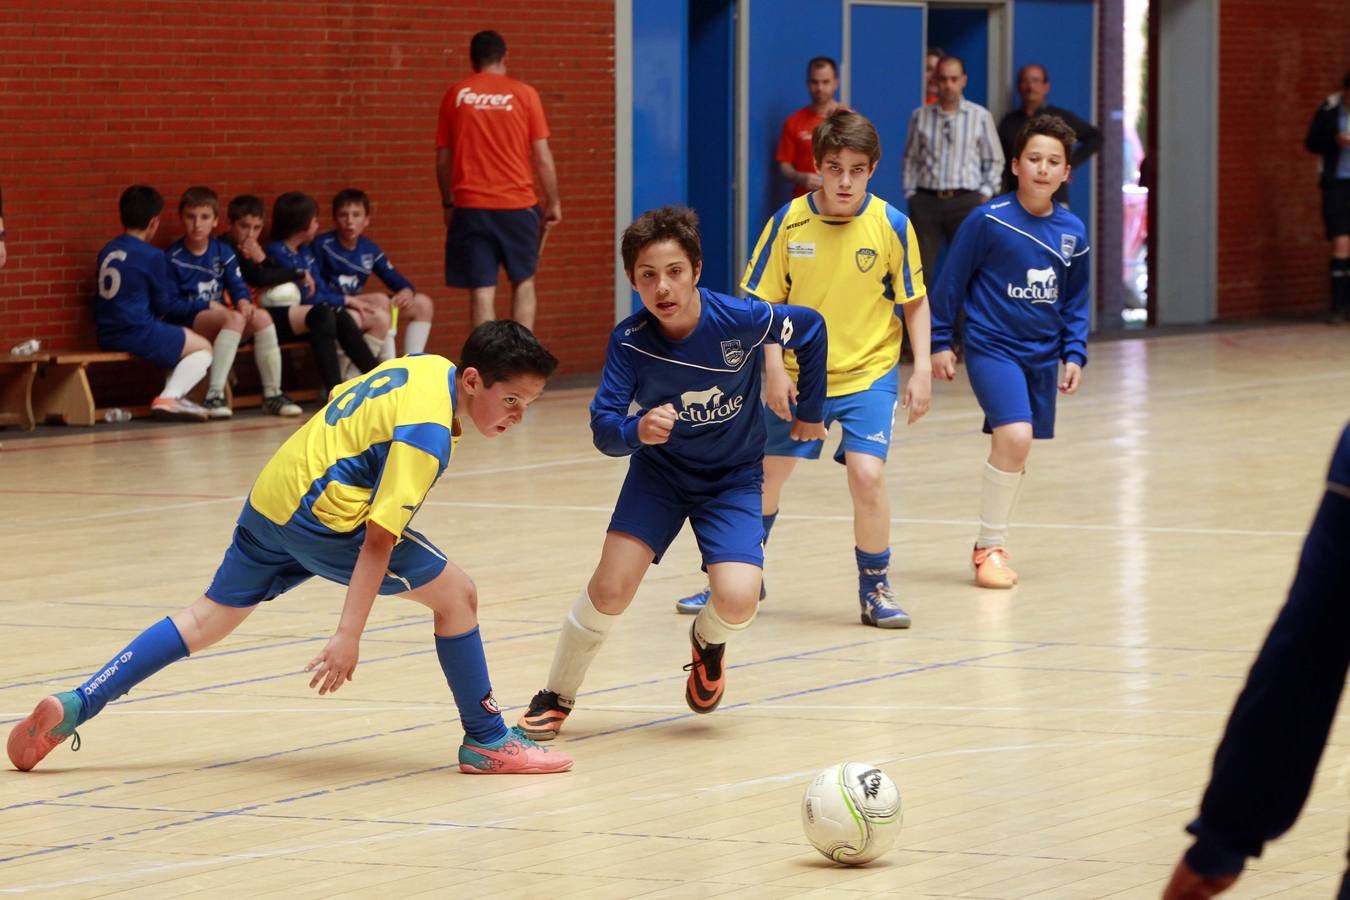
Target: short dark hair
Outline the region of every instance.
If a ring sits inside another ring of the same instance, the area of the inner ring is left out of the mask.
[[[160,214],[164,206],[164,198],[154,187],[137,184],[126,188],[119,198],[119,215],[122,226],[127,229],[142,230],[148,228],[152,219]]]
[[[334,219],[342,208],[348,205],[359,204],[367,214],[370,210],[370,202],[368,196],[364,191],[353,188],[346,188],[336,193],[332,200],[332,211]]]
[[[1053,115],[1038,115],[1030,120],[1020,129],[1013,143],[1013,158],[1019,158],[1030,138],[1039,135],[1047,136],[1060,141],[1064,146],[1066,161],[1072,154],[1073,147],[1077,140],[1077,134],[1061,117]]]
[[[817,56],[808,61],[806,70],[808,79],[810,78],[812,72],[817,68],[825,66],[829,66],[832,70],[835,77],[838,78],[838,66],[836,62],[833,58],[826,56]]]
[[[283,241],[309,228],[310,224],[318,215],[318,204],[314,198],[302,192],[287,192],[278,196],[273,204],[271,239]]]
[[[209,187],[201,186],[193,186],[188,188],[182,193],[178,207],[180,217],[188,207],[209,207],[217,216],[219,213],[219,199],[217,193]]]
[[[234,197],[230,202],[227,208],[227,215],[231,222],[235,222],[247,216],[253,216],[263,220],[265,213],[265,208],[262,200],[254,195],[246,194]]]
[[[932,56],[936,56],[940,59],[945,58],[946,54],[943,48],[935,46],[931,46],[926,49],[925,57]]]
[[[844,149],[854,150],[867,156],[870,163],[875,164],[880,158],[881,148],[879,135],[874,125],[865,116],[850,110],[841,108],[823,120],[815,129],[812,136],[813,158],[819,166],[827,153]]]
[[[701,264],[701,238],[698,226],[698,215],[691,209],[681,205],[669,205],[645,212],[626,228],[621,239],[621,253],[625,271],[631,279],[639,253],[649,245],[670,239],[679,244],[688,257],[692,266],[698,268]]]
[[[488,65],[499,63],[505,57],[507,50],[505,39],[495,30],[484,30],[473,35],[470,42],[470,59],[473,69],[478,70]]]
[[[1048,70],[1044,64],[1036,62],[1032,62],[1024,65],[1018,70],[1017,79],[1019,82],[1028,69],[1036,68],[1040,70],[1044,81],[1049,82]]]
[[[954,55],[944,55],[939,60],[935,69],[940,67],[944,64],[953,61],[960,65],[962,74],[966,74],[966,71],[963,59]]]
[[[534,375],[547,379],[556,369],[558,361],[537,339],[529,329],[514,320],[505,319],[487,321],[474,328],[463,345],[458,362],[461,369],[472,367],[479,371],[486,386],[490,387],[497,382],[525,374]]]

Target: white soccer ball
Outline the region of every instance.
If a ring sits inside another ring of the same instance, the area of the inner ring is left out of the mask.
[[[860,865],[873,861],[891,849],[897,841],[902,821],[900,792],[894,782],[878,768],[865,763],[841,763],[821,771],[808,786],[802,801],[802,819],[805,835],[813,846],[826,857],[838,863]]]
[[[294,283],[286,283],[269,288],[263,296],[263,305],[270,307],[283,307],[298,304],[302,298],[300,288]]]

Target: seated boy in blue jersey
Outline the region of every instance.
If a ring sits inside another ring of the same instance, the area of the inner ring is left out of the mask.
[[[219,198],[212,189],[195,185],[182,193],[178,211],[186,234],[167,249],[171,271],[178,285],[180,299],[186,304],[207,304],[206,308],[196,313],[189,327],[213,342],[213,358],[203,405],[211,418],[228,418],[233,414],[223,391],[240,343],[248,335],[254,339],[254,355],[262,387],[264,413],[282,416],[300,416],[302,409],[282,393],[280,385],[282,362],[276,329],[268,312],[255,306],[233,250],[213,235],[219,220]]]
[[[336,633],[305,669],[314,673],[308,685],[323,695],[352,680],[358,663],[360,639],[377,595],[400,595],[428,607],[433,613],[434,646],[466,734],[458,755],[460,770],[472,774],[551,773],[570,769],[570,758],[544,749],[504,723],[494,699],[476,616],[476,589],[470,578],[409,523],[451,460],[465,415],[480,434],[491,439],[520,422],[530,404],[539,397],[557,361],[522,325],[498,320],[484,324],[468,337],[457,364],[439,356],[419,355],[385,363],[367,376],[344,383],[329,403],[292,435],[263,468],[238,518],[233,540],[205,594],[183,610],[152,625],[80,687],[44,698],[10,733],[7,748],[12,765],[26,772],[105,706],[170,663],[199,652],[230,634],[263,602],[277,597],[316,574],[348,587]]]
[[[1071,395],[1080,387],[1089,323],[1089,249],[1085,226],[1073,213],[1053,202],[1053,194],[1068,178],[1075,133],[1056,116],[1038,116],[1025,125],[1014,141],[1011,168],[1019,184],[1016,193],[997,197],[976,208],[958,229],[933,294],[933,370],[940,379],[953,380],[956,368],[951,326],[964,308],[963,346],[966,368],[974,393],[985,414],[984,432],[991,433],[991,451],[983,468],[979,530],[971,559],[979,587],[1011,589],[1019,578],[1008,563],[1007,530],[1033,439],[1050,439],[1054,434],[1056,391]]]
[[[110,242],[98,253],[94,315],[96,337],[100,349],[131,353],[172,371],[159,395],[152,403],[152,414],[161,417],[204,421],[209,417],[205,409],[184,396],[203,378],[212,362],[210,341],[184,326],[163,321],[162,317],[192,309],[177,297],[177,285],[171,277],[164,252],[149,243],[157,232],[164,203],[161,193],[148,185],[131,185],[119,198],[119,215],[125,232]]]
[[[283,268],[307,273],[299,303],[290,305],[287,311],[287,322],[292,333],[297,335],[324,324],[322,320],[311,322],[309,306],[327,306],[332,308],[336,343],[360,373],[370,372],[379,362],[378,355],[389,326],[388,313],[376,311],[368,314],[348,305],[346,296],[326,281],[313,250],[312,241],[318,230],[318,204],[313,198],[298,191],[280,194],[274,202],[271,238],[265,249],[268,259]],[[280,305],[290,298],[280,298],[278,288],[264,294],[263,303]],[[331,375],[323,373],[325,381]]]
[[[402,322],[405,354],[422,353],[425,349],[433,316],[433,302],[428,295],[416,292],[411,282],[398,272],[378,246],[363,234],[370,221],[369,197],[363,191],[349,188],[338,192],[333,198],[332,209],[336,230],[319,236],[314,242],[314,253],[327,280],[347,297],[347,305],[369,316],[393,316],[396,309]],[[385,337],[379,356],[385,359],[396,356],[393,329]],[[393,294],[365,290],[366,282],[374,273]]]
[[[769,303],[789,302],[821,311],[830,332],[825,427],[838,420],[844,433],[833,459],[845,465],[854,514],[854,536],[861,623],[886,628],[910,628],[912,618],[896,603],[890,582],[890,509],[885,472],[898,396],[902,311],[914,353],[914,370],[902,399],[911,425],[926,413],[930,402],[929,315],[915,231],[906,216],[866,190],[881,155],[880,139],[874,125],[859,113],[840,109],[821,122],[813,133],[813,151],[823,185],[779,209],[764,227],[742,281],[742,289]],[[801,458],[819,459],[824,441],[795,442],[789,434],[797,363],[776,345],[765,345],[765,401],[774,415],[766,416],[767,436],[762,514],[766,541],[778,514],[782,488]],[[707,601],[707,590],[676,601],[679,612],[697,613]]]
[[[811,309],[734,298],[697,287],[701,269],[701,244],[695,213],[682,207],[665,207],[642,214],[625,232],[620,245],[625,271],[645,308],[617,325],[611,334],[601,382],[590,408],[594,444],[609,456],[630,456],[629,470],[611,518],[597,569],[565,619],[545,688],[537,693],[517,726],[536,740],[553,739],[571,710],[586,672],[617,617],[627,608],[650,565],[656,564],[688,518],[698,543],[711,585],[711,599],[691,626],[686,702],[695,713],[710,713],[718,706],[725,688],[725,642],[749,626],[757,611],[763,563],[760,494],[763,477],[763,416],[760,404],[761,346],[772,341],[798,350],[803,366],[801,396],[792,434],[798,441],[820,437],[827,340],[822,318]]]

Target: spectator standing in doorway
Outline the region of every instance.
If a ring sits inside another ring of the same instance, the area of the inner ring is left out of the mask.
[[[1343,76],[1343,91],[1328,96],[1315,113],[1306,138],[1306,149],[1321,156],[1320,184],[1323,198],[1323,214],[1326,237],[1331,243],[1330,277],[1331,283],[1331,310],[1329,322],[1350,321],[1350,69]]]
[[[839,84],[837,64],[831,57],[819,56],[811,59],[807,66],[807,86],[812,103],[794,112],[784,123],[775,157],[782,177],[793,186],[793,198],[801,196],[821,187],[823,182],[817,170],[812,143],[812,138],[815,128],[841,106],[835,96]]]
[[[1071,171],[1075,171],[1102,148],[1103,140],[1102,131],[1069,110],[1047,104],[1046,99],[1051,87],[1047,69],[1040,63],[1028,63],[1019,70],[1017,82],[1018,92],[1022,100],[1022,106],[1007,113],[998,124],[998,133],[1005,160],[1003,175],[1003,193],[1017,190],[1017,179],[1013,176],[1010,165],[1011,149],[1018,134],[1028,121],[1039,115],[1058,116],[1078,135],[1070,162]],[[1065,208],[1069,207],[1067,181],[1054,196],[1054,201]]]
[[[936,81],[936,73],[937,65],[945,55],[945,51],[939,47],[929,47],[926,52],[925,59],[925,94],[924,105],[930,105],[938,102],[938,95]]]
[[[535,275],[544,232],[562,221],[557,174],[548,141],[550,134],[540,98],[532,86],[507,76],[505,39],[497,32],[488,30],[475,33],[469,46],[473,75],[449,88],[441,102],[436,138],[436,171],[447,232],[445,265],[447,285],[470,290],[473,326],[495,318],[494,301],[499,269],[504,266],[512,286],[512,318],[533,331],[536,310]],[[541,208],[535,194],[535,178],[546,195]]]

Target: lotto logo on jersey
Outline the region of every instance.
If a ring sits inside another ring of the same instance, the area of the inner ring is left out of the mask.
[[[466,87],[460,90],[456,96],[455,105],[458,107],[467,105],[479,110],[498,111],[509,111],[513,109],[512,101],[514,97],[513,93],[496,94],[478,93]]]
[[[725,422],[735,417],[742,410],[744,398],[738,395],[728,398],[719,386],[714,386],[705,389],[685,392],[680,395],[681,410],[677,415],[678,420],[689,423],[695,427]]]
[[[1007,285],[1007,296],[1014,299],[1026,300],[1032,303],[1056,303],[1058,296],[1057,276],[1052,266],[1041,269],[1028,269],[1026,273],[1026,286]]]

